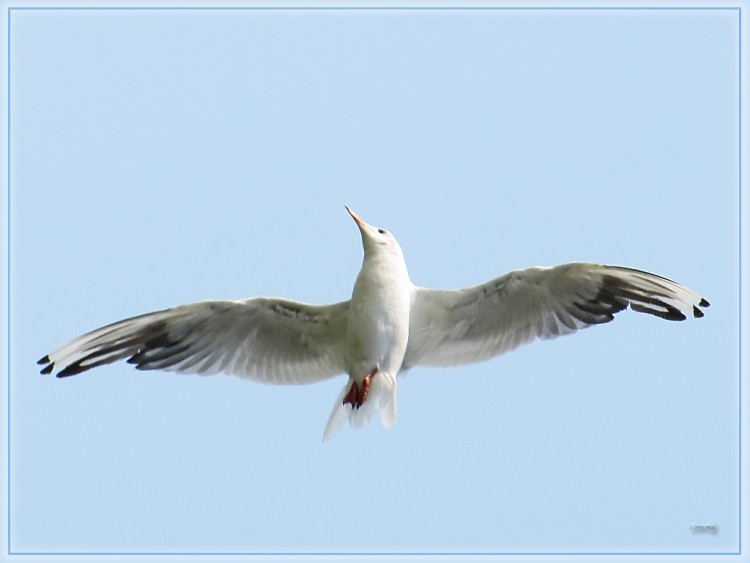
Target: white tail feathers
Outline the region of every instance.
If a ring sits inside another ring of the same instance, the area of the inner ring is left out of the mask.
[[[376,413],[380,412],[381,421],[384,427],[388,429],[395,425],[397,408],[396,383],[395,376],[383,372],[379,372],[372,378],[367,397],[361,407],[355,409],[350,403],[344,404],[343,400],[352,383],[351,377],[347,382],[338,396],[332,410],[325,428],[323,440],[327,441],[333,438],[347,420],[352,427],[359,428],[368,423]]]

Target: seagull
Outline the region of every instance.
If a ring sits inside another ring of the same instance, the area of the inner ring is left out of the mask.
[[[63,378],[124,359],[138,370],[158,370],[202,374],[224,373],[271,384],[308,384],[346,373],[349,378],[336,400],[324,431],[324,441],[331,439],[347,420],[352,427],[361,427],[379,412],[383,426],[390,429],[396,422],[396,377],[415,366],[448,366],[480,362],[512,350],[536,339],[551,339],[609,321],[626,308],[672,321],[685,320],[688,314],[700,319],[709,302],[693,291],[669,279],[633,268],[576,262],[514,271],[476,286],[454,290],[438,290],[419,287],[411,282],[401,247],[390,231],[367,224],[350,207],[345,207],[359,229],[365,254],[349,300],[321,306],[277,298],[254,298],[232,301],[212,300],[178,306],[122,320],[83,335],[38,360],[42,373]]]

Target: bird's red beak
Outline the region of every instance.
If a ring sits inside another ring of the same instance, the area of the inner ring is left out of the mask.
[[[345,206],[346,209],[355,222],[357,223],[360,228],[364,227],[365,225],[364,221],[360,219],[358,215],[351,209],[347,206]]]

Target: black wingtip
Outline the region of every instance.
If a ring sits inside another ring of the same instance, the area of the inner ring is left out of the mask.
[[[50,359],[48,355],[45,355],[36,362],[38,366],[39,365],[44,365],[49,364],[51,360]]]
[[[63,378],[79,374],[80,373],[90,368],[80,366],[78,362],[70,365],[66,367],[62,370],[56,374],[56,377]]]
[[[701,298],[701,302],[700,300],[699,305],[701,307],[709,307],[710,305],[710,304],[705,298]]]
[[[47,375],[45,374],[50,374],[53,370],[55,365],[54,363],[49,363],[49,365],[45,366],[40,372],[40,374]]]
[[[700,318],[704,317],[704,313],[696,306],[693,306],[693,314],[694,318]]]

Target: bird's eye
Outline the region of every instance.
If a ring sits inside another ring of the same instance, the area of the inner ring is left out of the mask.
[[[383,235],[385,235],[387,231],[384,229],[380,228],[379,230],[378,228],[378,232]]]

